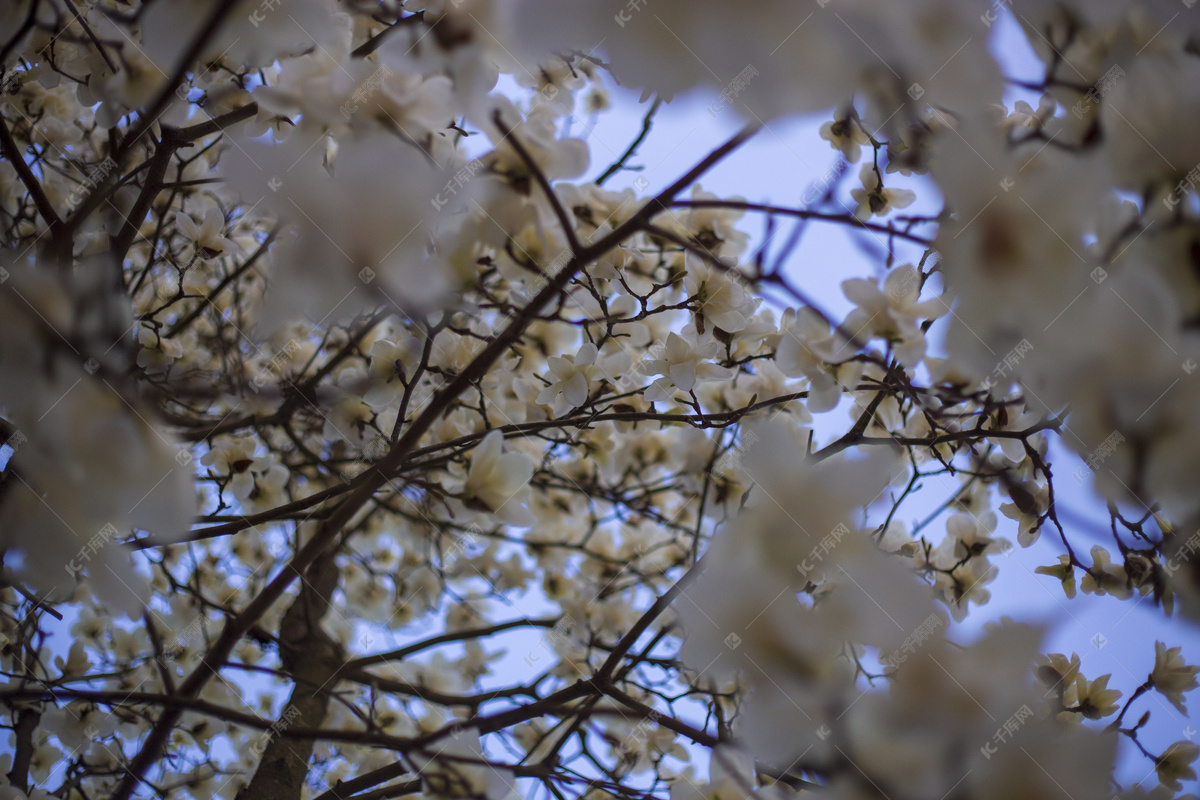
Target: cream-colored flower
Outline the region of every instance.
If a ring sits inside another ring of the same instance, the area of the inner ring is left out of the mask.
[[[1074,709],[1084,718],[1095,720],[1116,713],[1118,706],[1117,702],[1122,695],[1121,691],[1106,688],[1111,675],[1110,673],[1089,681],[1082,673],[1076,672],[1074,683],[1065,693],[1064,700],[1068,707]]]
[[[228,488],[238,500],[244,500],[253,492],[255,484],[254,475],[257,467],[263,463],[263,469],[269,468],[274,457],[265,457],[261,459],[256,455],[258,445],[256,441],[248,437],[230,437],[218,441],[212,449],[201,458],[201,464],[211,467],[215,475],[228,481]]]
[[[1049,575],[1059,579],[1066,597],[1072,600],[1076,595],[1076,585],[1074,568],[1068,555],[1064,554],[1059,556],[1059,565],[1041,566],[1035,568],[1034,573]]]
[[[1101,595],[1109,594],[1122,599],[1128,598],[1132,593],[1128,585],[1129,581],[1123,565],[1112,563],[1108,552],[1101,545],[1094,545],[1090,551],[1094,561],[1081,583],[1081,588],[1084,593]]]
[[[555,415],[560,416],[585,404],[592,390],[592,383],[598,379],[611,377],[609,369],[616,371],[628,369],[630,357],[623,352],[607,357],[600,364],[598,349],[593,343],[584,343],[574,355],[554,356],[547,359],[550,372],[550,383],[537,395],[536,402],[540,404],[552,403]]]
[[[672,332],[668,336],[664,357],[647,362],[647,367],[656,374],[666,376],[655,381],[645,392],[645,398],[651,402],[670,399],[672,387],[689,393],[698,381],[726,380],[734,374],[730,369],[711,362],[718,355],[720,348],[718,342],[710,342],[704,345],[694,344]]]
[[[1001,513],[1018,523],[1018,542],[1023,547],[1029,547],[1039,538],[1043,515],[1049,507],[1049,484],[1040,485],[1032,481],[1025,481],[1018,484],[1016,488],[1017,492],[1024,492],[1020,495],[1021,505],[1016,502],[1000,504]]]
[[[922,278],[919,272],[909,264],[891,270],[881,287],[874,279],[848,279],[842,283],[843,294],[857,306],[846,318],[843,328],[857,338],[881,337],[891,344],[901,362],[909,366],[915,366],[925,354],[926,341],[918,321],[938,318],[949,310],[949,305],[939,297],[921,300]]]
[[[138,339],[142,349],[137,354],[137,365],[149,373],[162,373],[185,353],[182,344],[174,339],[162,337],[161,331],[144,322],[138,330]]]
[[[461,489],[461,498],[468,509],[490,513],[510,524],[527,527],[537,520],[530,511],[522,506],[527,485],[533,473],[533,465],[530,459],[521,453],[503,452],[503,434],[498,430],[493,430],[485,436],[473,454],[467,477]]]
[[[1176,791],[1181,790],[1181,780],[1195,780],[1197,776],[1193,763],[1200,754],[1200,746],[1192,742],[1180,740],[1172,744],[1155,760],[1155,767],[1160,783],[1164,786]]]
[[[1001,111],[1005,115],[1000,125],[1004,130],[1009,131],[1018,128],[1038,129],[1045,125],[1047,120],[1052,119],[1057,109],[1057,103],[1051,94],[1045,94],[1039,100],[1037,109],[1033,108],[1029,103],[1023,100],[1017,100],[1011,113],[1001,107]]]
[[[1197,688],[1197,672],[1200,671],[1200,666],[1186,665],[1179,646],[1168,648],[1162,641],[1155,641],[1155,664],[1148,681],[1174,705],[1183,713],[1187,713],[1183,694]]]
[[[875,167],[871,164],[864,164],[860,172],[860,179],[862,187],[851,190],[852,197],[856,202],[854,216],[863,221],[872,216],[885,216],[893,210],[906,208],[916,200],[916,194],[910,190],[883,187]]]
[[[832,148],[840,152],[847,162],[853,163],[858,161],[861,157],[863,145],[869,144],[870,140],[857,121],[853,117],[846,115],[824,123],[821,127],[819,132],[822,139],[828,140]]]
[[[687,270],[684,280],[685,287],[694,303],[693,309],[697,319],[697,330],[702,333],[706,331],[703,320],[727,332],[739,332],[746,328],[748,318],[754,311],[757,301],[748,295],[741,284],[735,279],[714,268],[693,254],[689,253],[684,257]]]
[[[175,218],[180,231],[192,244],[195,258],[207,261],[238,250],[237,244],[225,236],[225,218],[219,207],[213,206],[208,208],[201,222],[197,223],[190,215],[180,213]]]

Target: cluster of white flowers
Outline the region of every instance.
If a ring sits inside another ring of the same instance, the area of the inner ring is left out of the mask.
[[[1174,797],[1195,777],[1199,746],[1161,727],[1198,683],[1183,646],[1157,641],[1146,680],[1096,672],[1076,654],[1041,653],[1045,630],[1006,620],[973,639],[958,625],[990,604],[1017,546],[1055,554],[1033,573],[1074,602],[1121,602],[1200,618],[1200,421],[1200,143],[1200,28],[1188,2],[869,0],[796,2],[464,0],[386,3],[321,0],[22,0],[0,9],[0,632],[0,798],[394,796],[502,800],[540,790],[557,797],[860,798]],[[707,174],[762,127],[809,112],[825,115],[817,145],[837,162],[795,208],[714,193]],[[720,93],[708,111],[749,125],[657,196],[636,157],[661,109],[685,92]],[[879,261],[877,271],[839,275],[843,314],[818,304],[801,234],[807,225],[839,225]],[[598,146],[594,119],[624,99],[613,84],[644,90],[645,126],[626,150]],[[1067,477],[1104,498],[1113,541],[1083,543],[1059,506]],[[1007,78],[988,47],[1000,16],[1027,37],[1045,73],[1032,81]],[[1117,782],[1124,758],[1148,759],[1154,792]],[[707,781],[692,760],[709,747]],[[1087,466],[1055,469],[1070,451]]]

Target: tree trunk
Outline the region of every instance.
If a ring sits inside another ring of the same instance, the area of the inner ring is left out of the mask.
[[[273,727],[258,767],[250,783],[238,793],[237,800],[300,800],[314,744],[312,740],[289,739],[279,735],[292,726],[315,728],[322,724],[336,683],[334,676],[343,664],[344,655],[339,645],[320,628],[320,622],[328,610],[330,597],[337,585],[339,574],[333,556],[329,555],[315,561],[305,575],[300,593],[284,615],[280,631],[280,663],[295,683],[290,698]]]

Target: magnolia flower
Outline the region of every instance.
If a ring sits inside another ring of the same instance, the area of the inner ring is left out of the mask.
[[[1003,119],[1000,126],[1005,130],[1009,131],[1018,128],[1038,129],[1045,125],[1047,120],[1052,119],[1057,109],[1057,103],[1051,94],[1044,94],[1039,100],[1036,111],[1027,101],[1017,100],[1011,113],[1002,107],[1000,109]]]
[[[522,504],[527,493],[526,487],[533,473],[533,464],[527,456],[514,452],[503,453],[503,434],[498,430],[493,430],[486,435],[473,453],[469,470],[460,492],[460,497],[467,509],[490,513],[507,523],[518,526],[532,526],[537,518]]]
[[[765,670],[788,663],[787,674],[809,670],[825,675],[829,657],[845,642],[845,631],[853,627],[860,643],[891,649],[901,645],[906,625],[919,626],[933,611],[928,595],[899,564],[881,554],[870,538],[847,525],[857,506],[869,504],[884,491],[889,479],[889,462],[881,457],[856,461],[839,458],[815,464],[805,459],[803,446],[783,424],[774,419],[747,430],[758,438],[745,454],[743,466],[757,487],[733,526],[724,527],[712,546],[716,565],[695,583],[697,603],[680,611],[696,632],[686,640],[684,658],[722,673],[736,666],[747,654]],[[822,584],[822,599],[809,611],[794,602],[782,602],[782,593],[801,591],[809,584]],[[742,643],[734,653],[722,640],[731,631],[737,631]]]
[[[831,333],[829,323],[812,308],[805,307],[795,311],[790,309],[784,314],[775,356],[777,366],[786,377],[807,377],[809,381],[807,409],[814,414],[833,409],[838,404],[844,387],[857,385],[862,369],[861,362],[851,362],[835,367],[829,363],[837,360],[835,338]]]
[[[651,402],[670,399],[672,388],[689,393],[698,381],[726,380],[733,375],[733,370],[710,362],[709,359],[716,358],[720,350],[719,342],[710,342],[704,345],[695,345],[673,332],[668,335],[664,358],[647,361],[647,367],[652,373],[666,376],[655,381],[644,393],[645,399]]]
[[[148,323],[143,323],[138,330],[138,340],[142,347],[137,356],[137,365],[149,373],[159,373],[164,371],[184,354],[183,345],[175,339],[162,337],[160,331]]]
[[[715,2],[664,2],[655,6],[655,25],[643,25],[638,5],[608,7],[581,0],[567,3],[530,0],[517,4],[513,29],[523,50],[541,53],[550,41],[560,49],[587,52],[597,41],[596,32],[613,26],[614,10],[620,36],[611,36],[605,44],[607,63],[619,85],[643,87],[666,99],[706,82],[720,91],[731,77],[742,73],[748,75],[735,97],[712,104],[708,113],[736,113],[744,108],[763,120],[782,113],[807,113],[827,109],[852,94],[856,78],[869,68],[871,52],[855,35],[867,22],[857,12],[846,22],[810,12],[807,6],[774,0],[745,7],[736,22],[724,25],[720,15],[724,6]],[[790,32],[794,32],[773,58],[762,58],[764,43],[783,39]],[[822,67],[837,60],[840,69],[821,72]],[[819,73],[821,80],[800,80],[796,77]],[[929,75],[938,67],[932,66],[918,74]],[[696,60],[694,53],[703,53],[703,61]]]
[[[583,173],[589,164],[589,149],[583,140],[576,138],[562,138],[558,135],[557,118],[559,112],[546,104],[537,105],[527,113],[521,113],[506,97],[491,94],[488,100],[492,110],[478,123],[495,146],[495,150],[483,159],[497,174],[522,176],[528,174],[528,167],[511,143],[510,136],[518,136],[525,149],[529,152],[548,178],[573,178]],[[506,128],[499,128],[493,118],[498,113]]]
[[[996,413],[988,418],[983,425],[985,430],[1022,432],[1031,429],[1045,421],[1045,415],[1034,411],[1026,410],[1014,415],[1006,406],[1000,406]],[[1007,459],[1014,464],[1021,464],[1028,456],[1026,441],[1037,450],[1044,440],[1040,433],[1034,433],[1025,438],[998,436],[992,439]]]
[[[1142,191],[1158,178],[1174,185],[1184,169],[1195,162],[1194,139],[1182,132],[1200,123],[1200,63],[1184,46],[1157,53],[1153,47],[1126,63],[1121,76],[1104,95],[1099,104],[1099,117],[1113,174],[1120,187],[1132,191]],[[1136,120],[1136,129],[1129,121]]]
[[[1118,708],[1117,702],[1122,695],[1121,691],[1106,688],[1111,675],[1110,673],[1089,681],[1082,673],[1076,672],[1073,684],[1064,694],[1063,702],[1068,708],[1073,709],[1082,717],[1092,720],[1096,720],[1115,713]]]
[[[53,795],[46,791],[41,789],[32,789],[28,794],[10,785],[0,785],[0,800],[53,800]],[[0,769],[7,769],[1,761],[0,763]],[[39,752],[45,748],[39,748]],[[6,753],[5,758],[9,758]]]
[[[612,724],[608,727],[607,734],[611,741],[609,749],[610,755],[619,761],[626,770],[636,774],[649,768],[663,755],[668,755],[683,761],[688,760],[688,753],[676,740],[677,734],[656,724],[651,730],[643,726],[634,727],[631,722],[621,721]]]
[[[371,425],[374,412],[360,396],[348,394],[333,402],[327,413],[322,434],[331,441],[341,440],[364,446],[373,440],[371,434],[375,432]]]
[[[698,333],[704,333],[703,321],[707,320],[724,331],[732,333],[745,330],[748,316],[753,313],[757,301],[748,295],[738,281],[711,267],[698,257],[688,252],[685,258],[687,269],[684,279],[684,285],[694,304]]]
[[[1129,587],[1129,580],[1123,565],[1112,563],[1108,552],[1100,545],[1094,545],[1091,550],[1093,564],[1083,578],[1081,584],[1081,588],[1084,593],[1101,595],[1109,594],[1122,599],[1128,598],[1132,593]]]
[[[269,65],[278,58],[312,49],[328,42],[335,4],[329,0],[292,0],[283,14],[271,5],[264,5],[258,0],[239,0],[233,2],[225,24],[203,41],[205,46],[199,56],[202,63],[209,64],[223,59],[226,63],[256,67]],[[142,35],[140,40],[148,50],[149,57],[164,70],[176,62],[196,31],[201,29],[211,13],[211,6],[203,0],[181,0],[172,3],[150,4],[139,18]]]
[[[1007,541],[990,536],[995,529],[997,521],[994,513],[988,511],[977,517],[965,512],[956,513],[948,519],[946,525],[949,536],[953,538],[955,556],[962,559],[996,553],[1003,553],[1007,548]]]
[[[854,216],[863,221],[872,216],[884,216],[894,209],[903,209],[912,204],[917,197],[911,190],[884,188],[874,166],[870,164],[864,164],[860,171],[860,180],[863,188],[852,189],[851,194],[857,205],[854,211]]]
[[[222,173],[246,206],[256,206],[259,212],[277,215],[293,225],[280,239],[272,290],[258,320],[262,330],[269,333],[303,313],[315,320],[332,320],[381,301],[409,309],[442,299],[457,278],[431,261],[428,243],[462,223],[459,215],[438,213],[445,203],[464,204],[485,181],[481,177],[468,181],[468,172],[453,173],[425,162],[419,151],[383,134],[338,140],[336,149],[314,132],[300,131],[283,143],[271,145],[246,139],[222,157]],[[449,179],[461,184],[450,195],[443,190]]]
[[[952,570],[948,572],[940,571],[935,574],[934,588],[956,621],[965,620],[971,602],[980,607],[990,601],[991,593],[985,586],[995,580],[999,570],[983,556],[971,558],[964,563],[958,563],[962,560],[955,556],[953,548],[958,544],[956,539],[948,538],[934,550],[931,560],[940,570]]]
[[[43,118],[33,130],[33,138],[37,143],[49,146],[60,152],[66,148],[79,143],[83,138],[82,130],[71,120],[48,116]]]
[[[688,768],[679,778],[671,783],[669,800],[745,800],[747,787],[755,787],[757,782],[754,760],[750,754],[739,751],[729,744],[724,744],[715,748],[709,761],[709,780],[703,783],[692,776],[692,766]],[[759,798],[781,798],[786,795],[777,785],[756,790],[751,796]]]
[[[1155,767],[1160,783],[1164,786],[1176,792],[1180,790],[1182,780],[1195,780],[1197,776],[1196,771],[1192,765],[1200,754],[1200,746],[1192,742],[1180,740],[1172,744],[1155,760]]]
[[[195,258],[209,261],[228,253],[238,251],[238,245],[224,235],[225,227],[225,218],[220,208],[211,205],[205,213],[203,220],[199,224],[189,215],[180,213],[176,215],[176,223],[181,233],[191,241]]]
[[[1075,569],[1068,554],[1059,555],[1059,564],[1050,566],[1040,566],[1035,568],[1035,573],[1048,575],[1057,578],[1060,582],[1067,599],[1073,599],[1076,595]]]
[[[150,589],[146,577],[133,569],[126,550],[117,544],[136,526],[160,543],[189,529],[197,500],[187,452],[175,448],[164,434],[148,425],[149,409],[131,406],[131,399],[104,380],[89,378],[83,365],[73,367],[42,346],[39,335],[29,335],[22,321],[39,317],[60,331],[79,330],[80,321],[63,317],[105,303],[97,297],[85,298],[83,292],[96,292],[88,283],[58,283],[57,296],[45,294],[50,285],[9,273],[9,284],[20,283],[25,309],[10,309],[7,290],[0,306],[6,324],[0,327],[0,362],[4,365],[5,379],[0,381],[0,397],[5,419],[21,430],[19,462],[22,480],[6,482],[4,502],[0,504],[0,549],[21,550],[24,563],[10,566],[28,587],[59,599],[73,591],[85,572],[88,590],[104,601],[107,612],[139,616]],[[85,326],[100,322],[94,317]]]
[[[862,145],[870,144],[870,139],[862,129],[859,123],[852,117],[848,115],[823,123],[819,132],[822,139],[829,141],[832,148],[840,152],[847,162],[854,163],[861,159]]]
[[[1010,495],[1015,494],[1014,502],[1000,504],[1000,511],[1007,517],[1018,522],[1018,542],[1021,547],[1029,547],[1039,538],[1043,515],[1049,507],[1049,484],[1038,484],[1033,481],[1022,481],[1010,488]]]
[[[1155,689],[1165,696],[1181,712],[1186,715],[1187,712],[1183,694],[1197,688],[1197,672],[1200,671],[1200,666],[1190,666],[1185,663],[1179,646],[1168,648],[1162,641],[1155,641],[1155,662],[1154,667],[1148,679]]]
[[[42,728],[56,736],[62,744],[73,750],[85,747],[97,739],[109,736],[115,732],[120,721],[118,717],[92,704],[81,702],[74,702],[62,708],[52,708],[42,714],[41,721]]]
[[[735,225],[745,213],[742,209],[713,206],[689,208],[682,222],[686,234],[715,257],[723,260],[735,258],[744,252],[749,241],[749,234],[736,229]],[[717,195],[703,190],[700,184],[695,184],[690,198],[694,201],[712,201],[720,199]],[[742,199],[735,197],[729,199],[736,200]]]
[[[1038,665],[1038,676],[1051,692],[1060,696],[1064,696],[1067,690],[1073,688],[1080,666],[1080,658],[1077,653],[1073,653],[1069,659],[1065,654],[1054,653],[1046,655],[1038,655],[1035,660]]]
[[[569,61],[561,57],[553,57],[538,64],[534,71],[518,71],[515,76],[517,85],[535,90],[533,103],[550,103],[560,115],[570,113],[574,107],[574,92],[586,86],[587,77],[579,67],[578,56]]]
[[[221,440],[201,458],[201,464],[211,467],[217,476],[228,480],[228,488],[239,501],[246,501],[256,489],[256,483],[261,480],[272,493],[277,493],[288,478],[289,472],[285,466],[275,463],[275,454],[256,456],[257,442],[247,436]]]
[[[90,607],[85,605],[80,608],[76,621],[69,629],[70,635],[78,641],[93,646],[98,646],[107,639],[107,634],[111,621],[110,616],[98,613]]]
[[[330,403],[324,417],[323,436],[330,441],[345,441],[364,449],[380,436],[375,411],[365,402],[362,390],[366,377],[363,370],[357,366],[349,366],[339,372],[335,381],[338,393]]]
[[[842,283],[843,294],[857,306],[846,318],[844,328],[856,338],[865,334],[882,337],[892,344],[898,359],[907,366],[915,366],[924,355],[926,347],[925,337],[917,321],[924,319],[936,319],[950,309],[941,297],[920,301],[922,278],[920,273],[909,264],[891,270],[880,289],[876,281],[869,279],[849,279]]]
[[[419,362],[423,347],[421,340],[414,336],[404,335],[396,342],[386,339],[378,339],[373,343],[369,352],[370,362],[370,373],[372,384],[363,397],[365,404],[377,409],[388,405],[399,398],[405,390],[405,382],[402,378],[411,374]]]
[[[540,404],[552,403],[555,415],[560,416],[585,404],[591,392],[591,383],[599,378],[611,379],[611,373],[606,367],[615,368],[618,372],[629,367],[630,356],[622,352],[604,359],[605,365],[597,364],[598,350],[593,343],[585,343],[577,351],[575,355],[553,356],[547,359],[552,381],[537,395],[536,402]]]
[[[556,185],[556,190],[564,206],[570,210],[582,232],[586,232],[591,229],[610,231],[627,221],[631,215],[639,210],[639,202],[632,188],[628,188],[619,192],[607,190],[593,183],[589,183],[578,185],[564,182]],[[594,235],[588,241],[595,241]]]
[[[248,510],[263,510],[272,508],[284,502],[284,491],[290,478],[290,469],[277,461],[276,453],[269,453],[262,457],[256,458],[250,469],[254,482],[254,489],[243,501]]]
[[[55,665],[64,677],[84,675],[92,666],[86,652],[84,642],[80,640],[75,640],[70,647],[67,659],[63,659],[61,655],[55,657]]]

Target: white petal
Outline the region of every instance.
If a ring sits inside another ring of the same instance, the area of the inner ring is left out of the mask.
[[[491,430],[482,440],[475,450],[472,462],[472,472],[477,466],[481,468],[496,461],[500,457],[503,441],[503,434],[498,430]]]
[[[537,524],[538,519],[529,509],[522,505],[512,502],[507,502],[498,510],[495,515],[508,524],[518,527],[531,527]]]
[[[669,381],[664,378],[658,378],[648,387],[644,391],[644,399],[650,402],[666,401],[672,398],[672,387]]]
[[[504,488],[514,492],[529,482],[533,473],[533,465],[529,458],[523,454],[514,452],[506,454],[500,457],[497,463],[497,472],[501,477],[501,482]]]
[[[673,332],[669,334],[667,344],[667,356],[669,361],[677,363],[690,357],[691,353],[691,348],[683,338]]]
[[[592,343],[586,343],[580,347],[575,356],[575,365],[582,365],[594,363],[598,353],[596,345]]]
[[[559,357],[555,356],[547,359],[548,366],[555,377],[561,380],[569,379],[575,373],[575,367],[571,360],[564,357]]]
[[[876,306],[882,298],[882,294],[874,280],[868,279],[854,278],[843,281],[841,285],[843,292],[847,299],[859,306]]]
[[[254,488],[254,480],[252,475],[247,471],[233,476],[230,487],[235,497],[239,500],[246,500]]]
[[[669,368],[669,375],[673,383],[681,390],[689,393],[694,386],[696,378],[696,364],[692,361],[687,361],[682,363],[674,364]]]
[[[916,197],[915,193],[911,190],[899,189],[888,189],[886,198],[890,208],[897,209],[902,209],[907,207],[915,201]]]
[[[697,375],[698,380],[711,381],[726,380],[732,377],[734,373],[730,368],[710,363],[703,363],[698,366]]]
[[[588,382],[583,373],[577,372],[567,383],[565,389],[565,394],[566,398],[572,407],[578,407],[584,404],[588,397]]]
[[[916,270],[911,265],[905,265],[890,272],[884,282],[884,291],[893,304],[905,307],[910,305],[916,301],[920,293],[920,278]]]

